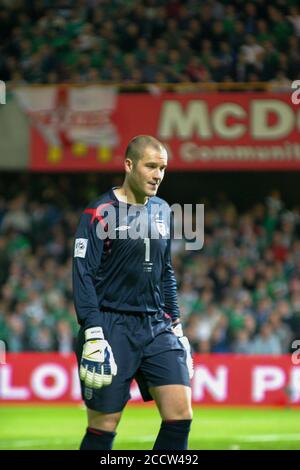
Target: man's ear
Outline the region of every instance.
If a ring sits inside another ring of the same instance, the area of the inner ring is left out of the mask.
[[[126,158],[124,164],[126,174],[130,174],[133,168],[133,162],[130,158]]]

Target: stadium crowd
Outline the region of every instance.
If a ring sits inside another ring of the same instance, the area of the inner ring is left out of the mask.
[[[287,209],[278,191],[274,191],[263,201],[240,213],[231,201],[224,199],[216,205],[205,199],[205,244],[201,251],[185,251],[184,240],[174,240],[173,245],[173,262],[177,278],[180,309],[186,333],[195,351],[202,353],[213,352],[231,352],[245,354],[277,354],[290,352],[293,339],[300,338],[300,208]],[[93,198],[109,188],[99,186],[96,175],[83,175],[80,186],[74,190],[73,178],[63,175],[55,177],[22,175],[14,177],[14,183],[3,181],[5,191],[0,200],[0,339],[5,340],[9,351],[72,351],[78,326],[72,301],[71,280],[71,269],[74,233],[83,207]]]
[[[300,77],[300,9],[298,0],[275,1],[259,0],[248,1],[240,0],[168,0],[0,0],[0,79],[13,84],[32,83],[87,83],[105,82],[129,85],[138,85],[143,83],[220,82],[245,82],[270,81],[276,90],[290,87],[290,81]]]

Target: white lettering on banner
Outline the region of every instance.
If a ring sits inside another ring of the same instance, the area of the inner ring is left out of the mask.
[[[196,401],[202,400],[207,390],[214,399],[219,402],[225,401],[227,399],[228,391],[228,368],[224,366],[217,367],[214,375],[208,368],[201,366],[196,366],[193,381],[193,396]]]
[[[193,400],[196,402],[222,404],[236,404],[237,397],[233,390],[240,390],[241,381],[245,380],[249,386],[249,390],[243,387],[243,396],[238,397],[249,404],[273,404],[278,403],[278,393],[282,399],[282,404],[287,403],[294,405],[300,404],[300,365],[292,365],[290,357],[277,358],[276,365],[268,357],[259,357],[260,364],[257,363],[256,358],[248,358],[229,360],[228,355],[218,360],[218,366],[210,357],[206,359],[195,357],[196,362],[195,373],[192,383]],[[45,362],[44,356],[38,354],[24,365],[24,371],[19,366],[22,361],[22,354],[19,359],[8,356],[8,364],[0,366],[0,402],[18,401],[23,404],[25,400],[32,401],[40,400],[47,402],[63,401],[77,403],[81,400],[80,386],[75,358],[67,356],[65,362],[60,354],[55,354]],[[135,381],[130,390],[133,402],[141,401],[141,394]]]
[[[13,386],[12,384],[13,368],[9,365],[2,365],[0,368],[0,398],[8,400],[18,400],[22,401],[26,400],[30,398],[30,391],[25,387],[21,387]]]
[[[236,124],[228,126],[226,123],[227,117],[233,116],[240,119],[248,117],[246,111],[239,105],[232,103],[224,103],[214,109],[212,113],[212,119],[216,133],[220,137],[224,139],[237,139],[241,137],[245,132],[245,125],[240,124]]]
[[[191,100],[185,105],[176,100],[165,100],[162,105],[159,124],[157,134],[159,138],[167,141],[176,138],[183,140],[189,140],[195,137],[204,140],[208,140],[217,136],[227,140],[238,140],[249,132],[253,140],[276,140],[288,137],[293,130],[300,130],[300,112],[296,110],[287,103],[278,99],[251,99],[249,108],[233,102],[220,103],[210,111],[206,101],[202,100]],[[228,117],[238,119],[243,122],[235,123],[229,122]],[[270,123],[269,119],[273,114],[276,118],[274,123]]]
[[[57,399],[61,397],[66,393],[68,386],[69,379],[67,370],[63,367],[57,364],[46,364],[36,368],[33,373],[31,379],[31,387],[34,394],[38,397],[46,400]],[[45,382],[48,377],[54,379],[54,383],[48,386]]]
[[[279,367],[271,366],[258,366],[253,369],[252,378],[252,397],[254,402],[262,402],[265,398],[266,392],[280,390],[284,386],[285,382],[285,374],[284,370]]]
[[[186,142],[180,146],[180,156],[183,161],[190,163],[198,161],[203,162],[235,161],[250,162],[257,162],[272,161],[277,162],[300,161],[300,144],[287,142],[284,142],[280,145],[259,146],[245,145],[238,145],[200,146],[193,142]]]
[[[250,114],[251,116],[255,116],[255,119],[251,119],[251,133],[256,140],[275,140],[283,138],[292,132],[293,128],[295,125],[295,116],[292,108],[288,104],[278,100],[253,100],[251,103],[252,110]],[[276,115],[277,122],[271,126],[268,122],[268,117],[271,113]]]
[[[299,403],[300,401],[300,367],[293,367],[291,371],[290,384],[290,399],[292,403]]]
[[[192,137],[195,132],[199,138],[206,139],[211,139],[213,136],[208,113],[206,101],[194,100],[189,102],[186,110],[183,110],[183,106],[179,101],[173,100],[165,100],[162,106],[160,122],[158,128],[158,136],[162,139],[171,139],[175,137],[183,139],[188,139]]]
[[[80,379],[79,381],[78,369],[76,365],[72,370],[71,373],[71,398],[74,400],[80,400],[81,398]]]

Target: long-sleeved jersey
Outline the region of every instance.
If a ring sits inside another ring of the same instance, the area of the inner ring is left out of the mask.
[[[145,205],[132,205],[119,201],[112,188],[86,208],[80,219],[75,238],[73,264],[73,290],[75,306],[79,323],[85,328],[99,326],[99,310],[110,310],[119,312],[146,313],[152,314],[162,310],[168,313],[174,320],[179,317],[176,282],[171,262],[170,249],[171,235],[170,208],[165,201],[157,197],[150,197]]]

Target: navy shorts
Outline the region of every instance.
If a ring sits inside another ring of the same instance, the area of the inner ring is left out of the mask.
[[[99,324],[102,328],[105,338],[111,346],[118,369],[118,373],[113,379],[111,385],[92,391],[86,390],[81,380],[81,388],[82,396],[86,406],[90,409],[107,413],[121,412],[130,398],[130,387],[132,380],[136,379],[144,401],[153,400],[149,392],[149,387],[173,384],[190,385],[189,375],[186,363],[186,351],[177,337],[172,333],[171,320],[162,312],[152,315],[144,314],[119,313],[108,311],[99,311]],[[84,342],[84,332],[82,328],[79,333],[77,344],[77,359],[79,364]]]

